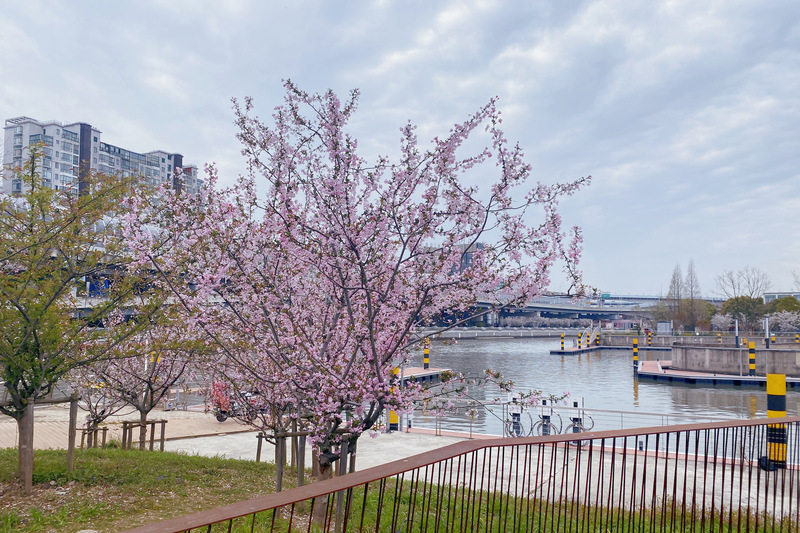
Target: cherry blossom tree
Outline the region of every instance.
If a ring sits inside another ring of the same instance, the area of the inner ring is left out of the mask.
[[[109,352],[109,358],[101,360],[89,369],[95,371],[94,380],[97,384],[95,395],[102,396],[106,406],[128,405],[139,412],[139,447],[144,450],[146,438],[146,424],[148,415],[159,403],[168,398],[171,389],[179,384],[191,374],[194,365],[200,361],[205,346],[184,322],[179,321],[175,307],[164,306],[155,314],[145,319],[149,322],[137,335],[129,337]],[[104,411],[95,409],[100,415],[105,415]]]
[[[106,387],[102,377],[107,367],[112,364],[112,360],[99,360],[90,365],[79,366],[73,369],[67,377],[68,381],[78,396],[79,401],[78,406],[87,413],[84,426],[88,433],[87,447],[95,446],[96,431],[105,420],[122,410],[127,404],[110,389]]]
[[[786,332],[791,332],[800,330],[800,313],[793,311],[779,311],[770,315],[769,314],[770,326],[773,331]]]
[[[734,320],[732,316],[728,314],[721,314],[721,313],[713,316],[710,321],[714,329],[718,331],[727,331],[731,324],[733,324]]]
[[[154,206],[145,196],[133,199],[126,232],[140,268],[155,269],[183,307],[187,323],[204,332],[217,348],[218,364],[231,374],[229,381],[256,389],[283,421],[301,419],[309,428],[323,478],[327,475],[336,446],[380,425],[385,408],[407,412],[424,391],[414,385],[399,387],[392,370],[404,362],[421,336],[433,333],[443,317],[458,317],[444,328],[501,307],[519,305],[542,294],[560,265],[574,293],[583,288],[578,266],[582,240],[580,229],[563,227],[558,200],[577,191],[590,177],[567,183],[525,185],[532,171],[519,146],[509,144],[501,128],[501,116],[495,99],[425,147],[417,139],[417,128],[409,123],[400,130],[400,156],[394,161],[382,156],[370,163],[358,153],[358,141],[348,134],[348,124],[359,103],[356,90],[343,102],[332,92],[309,94],[287,81],[285,102],[274,110],[269,126],[255,116],[252,99],[234,103],[239,136],[250,172],[231,187],[220,187],[215,167],[206,167],[208,188],[196,197],[165,190],[163,201]],[[487,146],[473,151],[482,134]]]

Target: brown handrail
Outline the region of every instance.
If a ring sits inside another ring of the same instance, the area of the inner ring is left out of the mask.
[[[129,530],[124,533],[178,533],[220,522],[226,521],[316,498],[381,480],[483,449],[516,446],[568,443],[576,441],[576,433],[545,436],[464,441],[442,447],[437,449],[342,476],[277,493],[251,499]],[[622,438],[626,437],[757,426],[769,424],[787,424],[800,423],[800,415],[784,418],[731,420],[722,422],[679,425],[579,433],[581,441]]]

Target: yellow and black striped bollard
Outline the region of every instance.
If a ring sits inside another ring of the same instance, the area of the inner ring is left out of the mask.
[[[634,371],[638,371],[639,366],[638,355],[638,338],[634,338],[633,341],[633,365]]]
[[[399,431],[399,418],[395,410],[389,410],[389,431]],[[392,373],[393,371],[393,381],[399,381],[399,367],[394,367]]]
[[[749,376],[756,376],[755,351],[755,342],[750,341],[748,346],[749,348]]]
[[[796,334],[795,337],[795,341],[796,343],[800,343],[800,334]]]
[[[648,331],[647,335],[647,339],[648,347],[652,346],[652,332],[650,332]]]
[[[760,458],[759,463],[762,469],[771,471],[786,468],[787,446],[787,428],[785,424],[768,424],[767,429],[767,456]],[[768,418],[781,418],[786,416],[786,374],[767,374]]]
[[[599,330],[596,334],[595,340],[595,344],[596,346],[600,346],[600,333]]]
[[[423,368],[427,370],[428,368],[429,370],[429,355],[430,339],[425,337],[424,342],[424,351]]]
[[[565,339],[565,332],[564,334],[562,331],[560,341],[561,339],[561,351],[564,351],[565,349],[564,341]]]
[[[718,333],[717,335],[718,343],[721,344],[722,342],[722,338],[721,333]]]

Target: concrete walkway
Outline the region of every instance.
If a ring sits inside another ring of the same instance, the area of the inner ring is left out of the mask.
[[[155,410],[150,413],[149,420],[167,420],[165,450],[185,453],[238,459],[255,460],[258,445],[257,432],[250,427],[231,419],[219,423],[211,413],[205,413],[202,404],[183,411],[171,411]],[[412,433],[398,432],[380,434],[375,438],[366,435],[358,440],[357,463],[359,470],[417,454],[468,439],[469,435],[452,432],[443,432],[438,436],[432,430],[414,429]],[[68,430],[69,408],[67,403],[37,407],[35,411],[34,444],[35,449],[66,449],[68,442]],[[1,417],[0,422],[0,448],[12,448],[17,446],[17,424],[11,417]],[[131,409],[109,419],[107,423],[109,440],[122,441],[122,420],[138,420],[138,413]],[[274,462],[274,446],[265,442],[262,451],[262,461]],[[79,430],[76,439],[76,445],[80,447],[81,437],[80,429],[84,414],[79,410],[78,419]],[[480,438],[495,438],[481,435]],[[310,454],[306,462],[310,465]]]

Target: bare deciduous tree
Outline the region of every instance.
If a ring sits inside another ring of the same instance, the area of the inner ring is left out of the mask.
[[[771,282],[766,274],[757,268],[751,266],[747,266],[737,271],[733,271],[727,270],[716,277],[716,287],[719,294],[729,299],[744,296],[751,298],[761,298],[766,291],[771,287]]]

